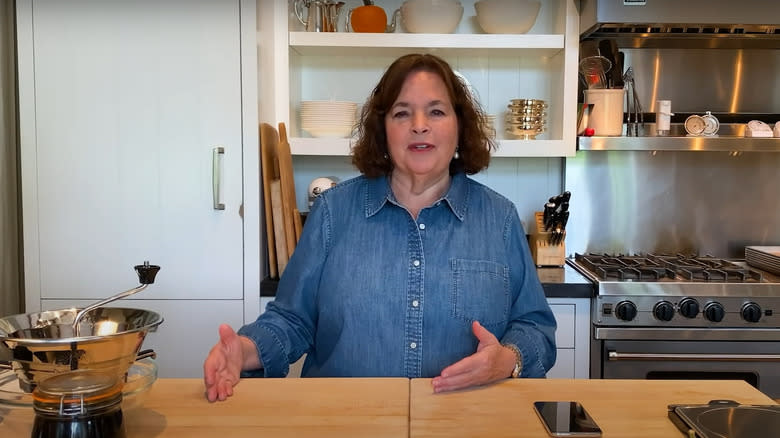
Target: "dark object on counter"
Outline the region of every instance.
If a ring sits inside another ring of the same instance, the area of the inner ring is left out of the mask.
[[[261,281],[260,294],[261,297],[275,297],[278,286],[279,280],[278,278],[272,278],[268,276]]]
[[[122,383],[114,374],[90,370],[81,370],[60,374],[42,381],[33,393],[33,405],[35,416],[31,438],[57,437],[62,438],[125,438],[126,436],[121,406],[122,398]]]
[[[742,405],[732,400],[714,400],[704,405],[668,405],[668,418],[687,436],[691,436],[692,430],[696,437],[707,438],[724,437],[741,438],[767,436],[772,430],[776,431],[780,430],[780,405]]]

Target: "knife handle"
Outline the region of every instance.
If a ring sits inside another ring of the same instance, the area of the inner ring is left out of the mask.
[[[549,202],[544,205],[543,220],[545,230],[549,230],[551,228],[554,217],[556,206],[554,202]]]

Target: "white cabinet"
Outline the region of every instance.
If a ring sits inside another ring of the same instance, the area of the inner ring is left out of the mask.
[[[556,333],[557,358],[555,366],[546,374],[550,378],[589,378],[590,298],[548,298],[558,325]]]
[[[256,86],[256,3],[244,0],[18,0],[17,5],[18,66],[26,308],[28,312],[57,303],[83,303],[106,297],[139,284],[132,267],[146,260],[162,267],[154,284],[136,297],[143,300],[160,300],[168,330],[182,336],[169,342],[187,342],[194,350],[215,340],[186,335],[204,320],[241,323],[246,315],[253,320],[257,315],[260,261]],[[158,301],[141,301],[152,306]]]
[[[482,33],[475,21],[474,0],[461,0],[465,12],[458,28],[454,34],[424,34],[404,33],[400,22],[396,33],[376,34],[303,32],[294,16],[282,2],[262,2],[258,38],[260,52],[261,77],[269,77],[273,84],[261,85],[261,121],[285,121],[289,127],[292,152],[297,155],[348,155],[350,139],[331,139],[311,138],[300,126],[299,108],[301,101],[331,99],[364,102],[386,67],[400,54],[415,52],[431,52],[443,57],[466,78],[478,94],[486,112],[497,116],[497,130],[500,143],[496,156],[532,157],[574,156],[576,149],[576,107],[578,36],[578,13],[574,0],[544,0],[536,22],[527,35],[491,35]],[[533,98],[546,100],[549,104],[547,131],[534,140],[513,140],[503,133],[506,106],[511,98]],[[389,14],[401,4],[401,0],[380,3]],[[362,3],[353,1],[347,4],[346,9]]]

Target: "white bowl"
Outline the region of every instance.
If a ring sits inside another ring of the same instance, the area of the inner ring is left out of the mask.
[[[535,22],[542,3],[538,0],[479,0],[474,5],[477,14],[476,18],[479,25],[486,33],[497,34],[521,34],[526,33],[531,29]]]
[[[407,0],[402,5],[400,9],[403,24],[406,30],[411,33],[438,33],[445,34],[454,32],[461,20],[463,13],[463,7],[458,0]]]

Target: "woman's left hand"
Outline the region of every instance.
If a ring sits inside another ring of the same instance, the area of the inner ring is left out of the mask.
[[[516,357],[512,350],[501,345],[498,339],[478,322],[474,321],[472,325],[472,331],[479,342],[476,353],[469,356],[447,367],[436,377],[432,379],[434,392],[450,391],[485,384],[506,378],[510,376],[515,365]]]

